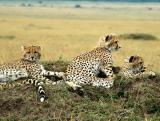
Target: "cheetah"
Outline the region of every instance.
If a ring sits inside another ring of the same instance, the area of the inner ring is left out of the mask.
[[[52,81],[45,77],[50,76],[56,76],[62,78],[64,78],[64,73],[62,72],[56,72],[48,71],[44,69],[43,65],[41,65],[39,61],[41,56],[41,47],[39,46],[23,46],[22,49],[23,53],[21,59],[12,63],[6,64],[0,66],[0,86],[2,89],[6,87],[10,87],[14,86],[18,85],[29,84],[33,84],[37,87],[40,100],[42,103],[45,99],[45,92],[43,86],[45,84],[54,84],[56,83]],[[24,80],[20,81],[15,81],[16,80],[20,79],[21,78],[25,78]],[[13,82],[13,83],[9,83],[12,82]],[[14,83],[15,82],[15,85],[14,84]]]
[[[111,52],[119,50],[121,48],[119,45],[119,41],[117,36],[113,34],[109,34],[111,35],[106,35],[100,38],[99,42],[98,47],[97,47],[89,52],[87,52],[76,57],[73,60],[68,66],[66,72],[66,82],[72,89],[77,90],[83,91],[82,86],[83,85],[90,85],[99,87],[100,86],[107,88],[109,88],[113,85],[114,79],[114,77],[112,69],[113,63],[112,56]],[[100,70],[104,72],[107,77],[105,78],[98,78],[97,76]]]
[[[4,72],[4,70],[0,70],[0,83],[5,82],[13,81],[24,78],[28,77],[28,74],[25,69],[8,69],[6,68]],[[1,69],[3,67],[1,66],[0,66]]]
[[[150,77],[154,77],[155,75],[155,73],[149,70],[148,69],[148,68],[144,66],[144,61],[142,57],[137,55],[132,55],[134,56],[131,56],[127,58],[124,60],[125,62],[124,66],[121,68],[120,67],[119,75],[123,76],[125,78],[141,78]]]

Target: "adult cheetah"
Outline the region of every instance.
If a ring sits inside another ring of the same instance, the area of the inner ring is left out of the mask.
[[[66,83],[75,90],[78,90],[76,89],[83,91],[83,90],[81,87],[81,85],[89,84],[90,85],[100,87],[98,86],[102,86],[106,88],[110,88],[113,84],[114,80],[114,77],[112,69],[113,65],[112,55],[111,52],[120,49],[119,42],[119,41],[116,35],[112,34],[108,35],[106,35],[100,38],[99,42],[99,46],[89,52],[82,54],[73,59],[72,63],[67,67],[66,76],[67,81]],[[100,78],[97,76],[100,71],[103,71],[107,77],[105,78]]]

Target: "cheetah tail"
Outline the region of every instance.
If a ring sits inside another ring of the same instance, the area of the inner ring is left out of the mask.
[[[39,97],[38,95],[40,102],[44,102],[46,98],[46,96],[45,91],[43,86],[44,84],[44,82],[33,79],[28,79],[26,82],[30,84],[33,84],[37,89],[38,93]]]

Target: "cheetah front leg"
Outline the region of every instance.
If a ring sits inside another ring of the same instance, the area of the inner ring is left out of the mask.
[[[98,87],[102,86],[100,87],[108,88],[112,87],[114,82],[114,79],[110,78],[99,78],[95,76],[88,76],[90,77],[86,77],[81,80],[69,81],[66,82],[68,86],[72,89],[71,91],[73,90],[74,92],[80,94],[78,95],[84,96],[85,94],[85,92],[81,85],[89,85]]]
[[[151,77],[155,77],[157,75],[155,73],[149,70],[143,70],[143,71],[139,73],[134,75],[134,78],[140,78]]]
[[[84,79],[83,78],[85,77],[78,77],[75,75],[68,75],[67,74],[65,83],[69,86],[68,90],[72,92],[78,93],[81,97],[82,96],[84,95],[84,91],[81,85],[82,84],[81,81],[82,83]]]
[[[88,79],[92,80],[91,83],[92,86],[100,87],[100,86],[108,89],[109,88],[113,86],[114,80],[113,78],[101,78],[95,77],[91,77]]]
[[[36,75],[32,78],[40,80],[46,84],[47,85],[55,85],[60,83],[64,81],[63,80],[55,81],[53,81],[49,79],[45,76],[38,74],[40,75]]]
[[[56,76],[65,80],[66,80],[65,73],[63,72],[57,72],[49,71],[45,70],[43,66],[41,64],[41,70],[42,70],[40,75],[47,76]]]
[[[72,81],[67,81],[66,84],[71,87],[74,89],[72,90],[76,90],[77,88],[81,88],[81,86],[77,84]]]
[[[82,87],[83,86],[81,86],[78,84],[72,81],[66,81],[66,83],[69,87],[69,89],[68,90],[72,92],[76,93],[81,96],[84,96],[84,92],[85,93]]]

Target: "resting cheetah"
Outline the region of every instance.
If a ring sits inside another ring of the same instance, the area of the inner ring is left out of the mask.
[[[56,76],[64,78],[64,73],[62,72],[56,72],[46,71],[42,65],[39,62],[41,55],[40,50],[41,52],[41,50],[40,46],[28,46],[30,47],[23,46],[22,48],[23,54],[22,58],[20,60],[13,63],[2,65],[0,67],[0,87],[3,88],[7,87],[7,84],[9,88],[10,87],[10,83],[8,82],[12,81],[11,86],[20,85],[23,84],[33,84],[38,88],[38,92],[40,97],[40,101],[43,102],[45,98],[45,92],[43,88],[43,84],[53,84],[55,83],[45,77],[46,76]],[[19,81],[19,83],[16,83],[16,81],[15,81],[15,85],[13,81],[24,77],[26,77],[26,80]]]
[[[28,74],[25,69],[8,69],[6,68],[5,72],[4,70],[0,70],[0,83],[4,82],[15,81],[15,80],[23,78],[28,77]],[[1,66],[0,66],[1,69],[3,67]]]
[[[81,87],[81,85],[89,84],[93,86],[102,86],[106,88],[110,88],[113,84],[114,80],[114,77],[112,69],[113,64],[111,52],[115,50],[121,49],[119,48],[121,47],[117,44],[119,43],[118,39],[116,35],[110,34],[112,35],[103,36],[101,39],[100,37],[99,46],[91,51],[78,56],[77,57],[73,59],[73,61],[67,68],[66,74],[67,84],[73,88],[75,90],[79,89],[83,90]],[[101,69],[107,76],[106,78],[98,78],[97,75],[98,74]]]
[[[125,63],[124,65],[120,70],[119,75],[120,75],[126,78],[136,78],[149,77],[147,76],[154,77],[155,75],[155,73],[147,69],[144,65],[144,61],[142,57],[135,55],[133,56],[128,57],[130,58],[125,59]]]

